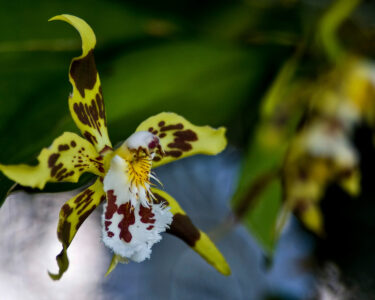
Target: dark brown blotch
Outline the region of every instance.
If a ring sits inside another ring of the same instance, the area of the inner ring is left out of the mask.
[[[52,154],[51,154],[48,160],[48,164],[49,168],[53,168],[57,160],[60,156],[60,154],[56,153]]]
[[[94,136],[90,133],[86,131],[85,131],[83,135],[84,135],[84,136],[89,142],[93,144],[97,144],[97,140],[95,136]]]
[[[62,216],[66,218],[67,217],[72,213],[73,210],[74,209],[67,204],[64,204],[61,209],[61,212]]]
[[[90,214],[95,210],[96,206],[95,204],[93,207],[92,207],[87,211],[81,215],[80,214],[78,222],[76,226],[76,230],[80,229],[79,228]]]
[[[171,225],[169,229],[167,229],[167,232],[176,236],[183,240],[183,241],[191,247],[194,247],[196,243],[199,239],[200,237],[200,233],[198,229],[196,228],[187,215],[185,215],[177,213],[173,216],[173,220]]]
[[[173,150],[169,151],[165,151],[165,156],[171,156],[175,158],[177,158],[181,156],[182,154],[182,152],[177,150]]]
[[[188,142],[193,142],[198,140],[198,137],[196,133],[189,129],[187,130],[174,132],[173,134],[175,137],[173,142],[168,144],[167,146],[171,148],[176,148],[182,151],[186,152],[191,150],[192,148],[191,144]]]
[[[86,56],[80,59],[74,60],[71,65],[70,74],[75,83],[76,86],[83,99],[85,96],[84,89],[92,89],[95,85],[97,78],[97,71],[94,57],[92,49]]]
[[[160,131],[164,132],[162,131],[179,130],[183,129],[183,124],[181,123],[177,123],[179,124],[174,124],[166,126],[161,127],[160,130]]]
[[[71,227],[71,223],[66,220],[64,220],[60,225],[57,232],[58,238],[62,243],[65,247],[69,246],[70,236]]]
[[[65,144],[62,144],[58,146],[58,151],[65,151],[70,149],[69,145]]]

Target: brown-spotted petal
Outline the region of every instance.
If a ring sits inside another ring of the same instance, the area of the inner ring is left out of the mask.
[[[160,152],[157,151],[154,158],[153,167],[157,167],[175,160],[197,154],[216,155],[225,149],[227,142],[225,135],[226,129],[223,127],[216,129],[209,126],[198,126],[194,125],[181,116],[174,113],[163,113],[150,117],[139,125],[136,131],[148,131],[159,137],[161,147],[164,151],[164,156],[160,155]]]
[[[153,187],[151,190],[156,199],[155,202],[162,202],[170,207],[170,211],[173,215],[173,220],[167,232],[176,236],[181,239],[210,264],[218,271],[224,275],[230,275],[231,273],[230,267],[223,256],[210,239],[204,232],[195,227],[195,226],[175,199],[167,193]]]
[[[59,220],[57,231],[58,239],[62,243],[63,249],[56,257],[59,268],[58,274],[49,273],[50,277],[55,280],[60,279],[64,272],[68,269],[69,263],[67,255],[67,250],[79,228],[86,219],[100,203],[106,199],[102,183],[100,178],[98,178],[95,183],[76,196],[67,201],[62,207],[60,211]]]
[[[85,172],[89,172],[103,177],[105,171],[102,157],[97,152],[93,145],[86,140],[74,133],[66,132],[54,140],[51,146],[42,150],[38,157],[38,164],[35,166],[26,165],[22,164],[18,165],[0,165],[0,169],[7,177],[23,186],[42,189],[47,182],[77,182],[81,174]]]
[[[94,33],[90,26],[83,20],[75,16],[63,14],[52,18],[49,20],[59,20],[64,21],[76,28],[80,35],[82,40],[82,55],[73,59],[70,66],[69,76],[69,80],[73,87],[73,90],[69,98],[69,107],[73,119],[76,124],[85,138],[93,144],[99,153],[112,148],[108,135],[106,121],[105,109],[99,75],[97,71],[93,52],[96,42],[96,38]]]

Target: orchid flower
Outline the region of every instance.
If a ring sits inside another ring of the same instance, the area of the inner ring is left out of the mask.
[[[96,39],[94,32],[84,20],[71,15],[59,15],[49,20],[62,20],[76,28],[82,39],[82,55],[73,59],[70,66],[69,80],[74,89],[68,99],[71,116],[84,137],[67,131],[54,140],[51,146],[42,150],[38,157],[37,166],[21,165],[0,165],[0,169],[6,176],[23,186],[42,189],[47,182],[77,182],[81,174],[88,172],[98,176],[95,182],[63,205],[60,211],[57,232],[58,238],[62,245],[62,250],[56,257],[59,268],[58,274],[48,273],[53,280],[60,279],[69,266],[67,250],[78,230],[87,217],[103,202],[102,227],[102,236],[104,244],[112,250],[114,254],[107,275],[111,272],[119,262],[135,261],[141,262],[150,257],[152,246],[161,240],[161,233],[166,231],[179,237],[222,274],[229,275],[230,269],[225,259],[206,234],[196,228],[175,199],[164,191],[156,188],[151,179],[158,181],[151,169],[185,157],[197,154],[216,155],[226,147],[225,128],[214,129],[208,126],[196,126],[177,114],[171,113],[161,113],[144,120],[122,145],[114,149],[108,136],[105,111],[101,86],[93,55]]]

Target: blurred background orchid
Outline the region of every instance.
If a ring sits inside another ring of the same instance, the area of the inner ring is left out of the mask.
[[[155,245],[152,260],[141,265],[131,263],[118,267],[106,278],[101,277],[111,258],[100,243],[100,226],[90,226],[101,221],[99,210],[87,219],[71,247],[71,269],[61,281],[51,283],[45,270],[55,270],[54,255],[59,249],[55,231],[59,207],[79,191],[67,192],[90,181],[91,176],[83,176],[77,184],[46,185],[47,194],[39,195],[37,190],[21,190],[15,186],[0,210],[1,298],[8,299],[193,299],[372,299],[375,292],[374,269],[375,191],[373,187],[375,164],[374,131],[375,127],[374,2],[351,0],[178,1],[119,1],[79,1],[3,1],[0,16],[1,33],[0,38],[0,162],[6,164],[33,163],[40,149],[50,144],[54,137],[65,131],[77,132],[67,110],[67,93],[71,88],[66,76],[70,59],[80,53],[80,39],[67,26],[46,23],[50,17],[62,13],[78,15],[87,21],[95,31],[98,43],[95,54],[104,92],[107,111],[109,134],[114,145],[133,132],[140,120],[163,111],[172,111],[183,115],[193,123],[227,127],[228,149],[217,157],[192,157],[158,169],[158,177],[172,196],[179,201],[196,225],[205,230],[227,259],[232,271],[229,277],[220,276],[174,237],[165,235],[163,243]],[[0,190],[3,201],[13,183],[0,174]]]

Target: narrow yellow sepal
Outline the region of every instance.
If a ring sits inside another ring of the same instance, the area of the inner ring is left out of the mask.
[[[95,34],[89,25],[83,20],[77,17],[65,14],[51,18],[50,21],[55,20],[65,21],[74,27],[80,34],[82,42],[82,55],[73,59],[70,66],[69,73],[69,80],[72,85],[73,90],[69,98],[69,108],[73,119],[82,134],[88,141],[94,145],[98,152],[102,154],[113,149],[108,134],[104,102],[102,90],[99,75],[96,66],[93,52],[96,42]]]
[[[63,15],[58,15],[51,18],[47,21],[53,21],[57,20],[64,21],[76,28],[76,29],[79,33],[81,37],[82,43],[82,53],[81,57],[85,56],[95,47],[96,43],[96,38],[94,33],[91,27],[82,19],[72,15],[66,14],[61,14]]]
[[[200,254],[204,259],[223,275],[228,276],[232,273],[229,266],[225,259],[216,247],[208,236],[203,231],[199,230],[200,232],[200,237],[193,248],[193,250]]]
[[[215,245],[205,233],[194,226],[194,225],[175,199],[167,193],[155,188],[150,189],[158,202],[163,202],[170,207],[170,212],[174,215],[172,223],[167,232],[179,237],[204,259],[218,271],[222,274],[227,276],[231,274],[231,271],[229,266],[225,259]]]
[[[104,175],[105,170],[103,164],[102,159],[92,145],[88,141],[73,133],[67,132],[54,140],[51,146],[42,150],[38,157],[38,165],[32,166],[22,164],[18,165],[0,165],[0,169],[7,177],[23,186],[35,188],[43,189],[47,182],[77,182],[81,174],[85,172],[89,172],[100,176]]]
[[[57,236],[63,247],[62,251],[57,255],[56,259],[59,267],[59,271],[56,275],[49,272],[50,277],[54,280],[60,279],[69,266],[69,261],[67,255],[67,250],[78,230],[86,219],[105,199],[105,193],[103,189],[103,185],[99,177],[92,185],[77,195],[66,202],[62,207],[60,211],[57,232]]]
[[[163,157],[158,152],[154,159],[153,167],[157,167],[178,159],[197,154],[216,155],[225,149],[227,142],[225,135],[226,129],[222,127],[215,129],[209,126],[198,126],[194,125],[181,116],[174,113],[169,113],[163,112],[147,119],[139,125],[136,131],[148,131],[159,137],[160,143],[165,153]]]

